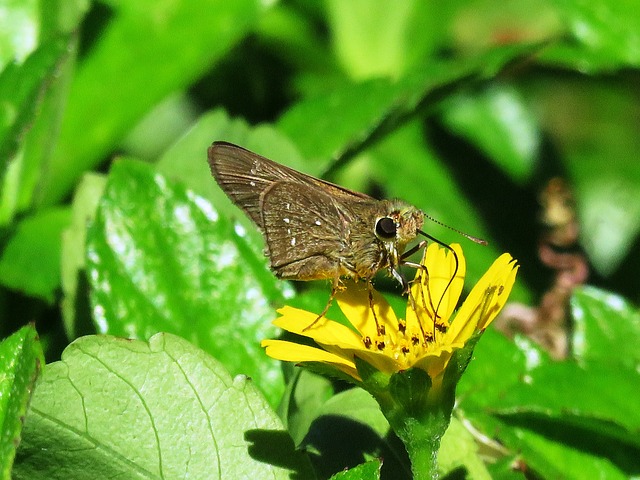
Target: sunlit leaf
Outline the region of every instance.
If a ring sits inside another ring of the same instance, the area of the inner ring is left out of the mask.
[[[99,332],[145,340],[159,331],[172,332],[190,340],[224,363],[233,375],[242,373],[253,377],[275,406],[284,387],[277,362],[269,360],[259,346],[261,339],[276,336],[270,322],[275,316],[275,309],[291,292],[286,283],[277,280],[268,269],[263,255],[240,228],[217,212],[207,201],[178,185],[174,185],[147,165],[129,160],[122,160],[113,165],[95,221],[87,236],[87,272],[90,284],[94,319]]]
[[[0,342],[0,478],[5,479],[11,478],[11,468],[22,433],[23,423],[37,376],[44,363],[43,354],[34,326],[27,326]]]
[[[87,336],[71,344],[64,353],[61,361],[46,366],[37,388],[27,417],[23,440],[14,466],[13,479],[38,479],[155,478],[289,478],[290,469],[307,475],[303,457],[293,452],[293,444],[274,413],[249,379],[242,376],[232,378],[222,365],[184,340],[170,334],[158,334],[146,342],[103,336]]]

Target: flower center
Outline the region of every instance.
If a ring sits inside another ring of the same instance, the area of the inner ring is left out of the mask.
[[[431,322],[431,327],[427,330],[420,328],[407,328],[406,322],[402,319],[398,321],[397,329],[394,336],[387,334],[382,328],[377,336],[373,338],[366,336],[362,339],[364,345],[366,349],[379,351],[392,358],[396,361],[409,367],[419,358],[421,358],[436,346],[439,337],[446,332],[447,326],[443,324],[435,323]]]

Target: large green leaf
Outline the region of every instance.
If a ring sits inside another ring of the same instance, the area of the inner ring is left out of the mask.
[[[465,411],[488,409],[515,385],[521,382],[522,376],[549,361],[535,347],[528,342],[522,340],[516,344],[490,326],[484,333],[474,350],[474,355],[457,387],[458,407]]]
[[[46,174],[48,160],[57,135],[75,58],[78,25],[88,7],[88,0],[3,2],[0,32],[0,100],[5,108],[0,123],[0,224],[8,223],[15,215],[31,206],[38,184]]]
[[[62,232],[70,224],[71,214],[69,207],[57,207],[42,210],[31,216],[25,218],[18,223],[15,231],[0,255],[0,283],[6,286],[44,300],[49,303],[54,303],[56,293],[60,286],[60,273]]]
[[[559,362],[540,366],[527,375],[527,381],[514,386],[492,405],[492,409],[503,415],[509,415],[517,417],[510,420],[515,423],[521,418],[524,424],[529,417],[543,417],[558,424],[575,425],[585,429],[590,429],[630,443],[635,443],[640,449],[640,441],[637,437],[637,433],[640,429],[640,414],[634,402],[628,402],[640,388],[640,376],[635,370],[626,370],[614,365],[593,362],[581,367],[572,362]]]
[[[522,337],[514,343],[489,328],[474,351],[474,356],[457,389],[459,409],[487,439],[497,438],[511,452],[520,454],[519,461],[547,479],[566,474],[568,478],[585,478],[598,471],[609,472],[617,479],[623,472],[612,463],[633,471],[633,459],[637,454],[637,428],[638,416],[633,404],[625,400],[640,387],[638,373],[622,369],[616,364],[590,362],[581,367],[572,361],[553,362],[541,351]]]
[[[44,357],[34,326],[27,326],[0,342],[0,479],[5,480],[11,479],[11,470],[17,447],[20,442],[24,419],[38,373],[44,362]]]
[[[317,452],[319,456],[315,461],[318,471],[328,473],[342,465],[352,465],[371,458],[383,458],[382,474],[384,478],[402,479],[410,477],[410,468],[404,446],[389,430],[389,425],[378,405],[370,394],[358,387],[339,393],[326,401],[321,407],[315,410],[316,417],[303,443],[306,449]],[[471,478],[478,480],[489,478],[485,466],[478,455],[477,446],[469,432],[454,418],[442,439],[442,444],[438,456],[439,469],[442,474],[464,467],[469,473]]]
[[[69,100],[43,198],[44,203],[56,202],[65,196],[83,171],[94,166],[110,153],[132,127],[155,105],[170,93],[187,87],[197,79],[255,24],[263,4],[255,0],[246,0],[230,2],[222,0],[205,0],[198,2],[185,2],[177,0],[160,2],[144,1],[111,3],[111,18],[79,66],[70,89]]]
[[[159,331],[173,332],[189,339],[221,361],[234,374],[245,373],[254,379],[275,405],[284,389],[277,361],[268,360],[259,344],[261,339],[275,336],[275,330],[270,323],[275,316],[274,308],[291,292],[286,283],[277,281],[267,267],[265,258],[242,229],[220,214],[205,200],[179,186],[170,183],[148,165],[128,160],[120,160],[112,167],[103,199],[87,239],[87,271],[91,286],[94,317],[99,332],[144,339]]]
[[[75,42],[72,37],[62,37],[41,46],[27,58],[23,64],[10,64],[0,75],[0,101],[4,105],[5,113],[0,120],[0,225],[8,223],[19,209],[23,209],[29,205],[37,182],[41,178],[44,162],[47,158],[57,131],[71,58]]]
[[[287,384],[287,390],[278,408],[279,412],[286,422],[286,426],[296,445],[300,445],[323,404],[334,395],[333,385],[329,379],[320,375],[313,373],[307,369],[302,369],[291,366],[294,371]]]
[[[249,379],[242,376],[234,378],[215,360],[183,339],[169,334],[157,334],[147,342],[103,336],[86,336],[71,344],[64,352],[61,361],[48,365],[37,387],[27,418],[23,441],[16,459],[13,479],[38,479],[157,478],[290,478],[290,470],[297,470],[299,475],[310,478],[304,459],[293,451],[293,444],[277,417]]]
[[[596,444],[597,438],[591,437],[583,432],[581,440],[583,448],[578,448],[570,444],[567,440],[563,442],[562,429],[556,425],[551,428],[549,433],[551,437],[555,434],[560,437],[559,441],[527,429],[515,428],[503,425],[501,431],[500,439],[508,447],[519,453],[518,462],[539,478],[561,478],[569,480],[580,480],[591,478],[618,480],[629,479],[630,475],[617,465],[611,458],[607,458],[597,451]],[[634,472],[633,466],[629,473]],[[610,445],[615,449],[616,445]]]
[[[591,287],[584,287],[575,291],[571,300],[571,308],[573,320],[572,338],[571,342],[573,355],[581,361],[597,361],[605,363],[618,364],[629,370],[637,371],[640,364],[640,351],[637,347],[640,343],[640,311],[620,296]]]
[[[344,466],[354,466],[375,458],[384,458],[382,473],[390,469],[390,478],[406,478],[410,470],[403,446],[395,437],[391,442],[388,437],[389,426],[377,403],[365,390],[354,388],[337,394],[329,399],[313,412],[316,416],[302,444],[307,451],[317,452],[318,457],[311,457],[320,476],[326,476],[338,471]]]

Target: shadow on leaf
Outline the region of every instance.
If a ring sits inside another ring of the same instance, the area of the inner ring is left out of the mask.
[[[244,436],[245,440],[249,443],[248,452],[251,457],[260,462],[280,468],[291,470],[290,479],[301,480],[310,478],[314,478],[311,465],[307,456],[304,452],[295,449],[294,443],[289,434],[285,431],[255,429],[246,431]]]

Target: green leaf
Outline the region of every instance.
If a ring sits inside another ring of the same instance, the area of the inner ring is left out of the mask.
[[[38,22],[38,10],[36,2],[5,2],[3,11],[2,28],[0,30],[0,69],[4,69],[6,65],[16,60],[21,63],[30,55],[37,44]]]
[[[278,120],[278,128],[293,139],[305,158],[312,161],[305,173],[318,175],[327,168],[329,159],[339,157],[352,139],[364,136],[388,113],[397,95],[397,89],[386,79],[377,79],[355,84],[347,84],[329,94],[323,94],[296,104]],[[341,121],[334,121],[337,117]]]
[[[353,388],[335,395],[325,402],[315,413],[316,417],[312,423],[303,443],[305,450],[316,453],[312,459],[320,477],[325,477],[338,471],[347,466],[354,467],[364,461],[384,457],[382,472],[389,471],[393,478],[404,478],[411,474],[407,456],[402,443],[393,436],[389,437],[389,425],[376,402],[369,393],[359,388]]]
[[[315,411],[316,417],[303,444],[307,450],[316,452],[321,456],[314,460],[318,470],[327,474],[343,465],[354,465],[364,458],[383,458],[382,474],[384,478],[404,478],[410,475],[410,469],[404,447],[394,435],[390,435],[389,425],[376,402],[370,394],[358,387],[334,395]],[[477,447],[472,437],[456,419],[452,418],[451,424],[443,437],[439,457],[439,470],[443,475],[462,466],[474,475],[470,478],[479,479],[488,478],[486,470],[477,452]]]
[[[63,293],[62,310],[64,327],[68,338],[73,339],[83,335],[95,332],[91,327],[91,321],[87,287],[88,283],[85,269],[86,265],[85,255],[87,226],[92,222],[95,217],[99,200],[104,190],[106,183],[106,176],[90,173],[83,176],[77,188],[73,199],[71,224],[62,233],[61,264],[61,284]]]
[[[429,58],[434,48],[443,43],[446,24],[443,12],[449,12],[448,5],[440,5],[436,7],[434,3],[417,0],[390,3],[383,0],[361,0],[345,2],[334,0],[327,2],[329,22],[336,56],[351,78],[360,79],[376,77],[398,77],[409,69]]]
[[[275,316],[274,308],[292,293],[286,283],[278,281],[270,272],[263,255],[242,230],[220,214],[205,200],[177,185],[171,184],[148,165],[128,160],[121,160],[112,167],[103,199],[87,238],[87,270],[92,290],[91,301],[98,331],[123,336],[145,339],[160,331],[175,333],[189,339],[222,362],[234,374],[244,373],[254,378],[273,404],[277,404],[284,387],[278,362],[268,359],[259,345],[261,339],[276,336],[271,321]]]
[[[71,214],[70,209],[65,207],[42,210],[31,216],[27,217],[18,224],[15,231],[0,255],[0,283],[10,288],[22,291],[26,294],[42,299],[50,304],[54,302],[56,291],[60,286],[61,238],[62,232],[69,224],[71,220]]]
[[[526,381],[513,386],[499,399],[493,404],[493,409],[503,416],[515,416],[509,421],[516,422],[520,419],[524,422],[532,416],[550,419],[559,424],[565,423],[605,434],[627,443],[637,445],[640,449],[640,441],[637,437],[637,433],[640,429],[640,413],[633,402],[628,402],[640,390],[640,377],[635,370],[625,370],[616,365],[592,362],[583,366],[568,361],[546,364],[535,369],[527,375]]]
[[[510,46],[493,50],[480,57],[445,63],[437,63],[410,73],[396,82],[385,79],[370,80],[360,83],[345,83],[329,91],[299,102],[281,116],[277,124],[296,144],[304,157],[314,162],[308,173],[318,175],[330,166],[330,160],[344,161],[371,144],[387,135],[419,112],[435,105],[451,90],[494,75],[508,62],[532,53],[537,50],[536,46]]]
[[[510,428],[506,425],[501,428],[500,439],[506,446],[519,453],[519,461],[538,478],[560,478],[570,480],[580,480],[588,478],[596,478],[616,480],[630,479],[632,472],[637,472],[637,465],[631,467],[628,474],[610,458],[605,457],[597,451],[597,439],[583,433],[580,439],[583,448],[577,448],[562,439],[562,430],[557,425],[551,428],[547,435],[561,436],[558,442],[547,436],[532,431],[519,428]],[[635,455],[637,460],[637,451]]]
[[[338,70],[337,60],[326,46],[326,38],[323,32],[317,30],[317,23],[325,21],[325,3],[306,3],[303,10],[294,4],[280,2],[262,16],[255,32],[261,41],[269,45],[270,52],[280,57],[289,65],[295,66],[298,78],[312,74],[316,74],[323,79],[325,88],[329,76],[343,76]],[[319,11],[314,14],[314,9]]]
[[[71,86],[68,103],[43,200],[45,204],[57,201],[66,194],[83,171],[96,165],[119,144],[129,130],[155,105],[171,93],[188,87],[227,52],[255,23],[263,6],[257,0],[184,2],[177,0],[169,0],[161,3],[149,0],[131,2],[118,2],[111,19],[79,66]]]
[[[536,347],[521,339],[516,344],[490,326],[482,335],[474,350],[474,354],[457,387],[458,407],[467,413],[473,411],[489,408],[514,386],[522,382],[522,376],[548,361]]]
[[[639,388],[637,374],[631,371],[620,371],[619,367],[592,362],[583,368],[570,361],[555,364],[540,350],[524,338],[516,338],[515,344],[490,328],[483,335],[474,352],[474,356],[457,389],[459,410],[486,438],[496,438],[511,451],[521,455],[520,462],[545,478],[553,478],[564,475],[562,455],[570,462],[568,478],[588,478],[591,471],[611,471],[618,475],[620,471],[611,465],[612,461],[629,463],[636,453],[634,433],[638,416],[633,406],[624,400]]]
[[[105,336],[86,336],[71,344],[63,353],[62,360],[47,366],[37,387],[27,418],[23,441],[14,465],[14,479],[18,479],[175,478],[290,478],[291,469],[308,479],[309,472],[302,457],[293,451],[293,445],[277,417],[248,378],[241,376],[234,378],[216,361],[184,340],[169,334],[157,334],[148,343]]]
[[[122,142],[120,146],[128,155],[146,161],[153,162],[188,129],[197,117],[196,106],[193,101],[186,93],[181,91],[169,95],[156,105],[139,121]],[[163,135],[157,135],[160,130]]]
[[[518,91],[506,84],[495,83],[480,91],[465,91],[451,97],[442,107],[444,123],[458,135],[466,138],[477,146],[480,150],[515,182],[522,185],[528,180],[535,170],[540,152],[541,133],[532,113],[528,109]]]
[[[640,417],[633,405],[626,401],[640,385],[640,379],[632,369],[622,369],[619,365],[591,361],[582,367],[571,361],[552,362],[531,344],[520,339],[517,346],[489,328],[484,334],[474,352],[473,358],[458,387],[459,407],[468,413],[481,409],[485,409],[503,416],[509,415],[520,418],[524,421],[532,415],[556,422],[604,430],[624,441],[632,441],[630,435],[640,427]]]
[[[545,51],[541,58],[552,63],[568,65],[579,71],[592,73],[617,71],[622,68],[640,66],[640,13],[634,0],[626,0],[586,2],[579,0],[563,0],[554,3],[562,21],[570,36],[569,40]]]
[[[37,375],[45,361],[35,328],[31,326],[25,326],[20,330],[4,340],[0,344],[0,476],[3,480],[11,478],[11,470],[17,447],[20,442],[23,423]]]
[[[0,197],[0,226],[9,223],[15,214],[29,206],[38,180],[42,177],[43,167],[48,157],[56,133],[65,94],[66,81],[70,73],[71,60],[73,56],[75,41],[72,37],[62,37],[43,45],[30,55],[22,65],[10,64],[0,75],[0,101],[3,105],[3,113],[0,119]]]
[[[280,416],[285,419],[287,428],[296,445],[300,445],[323,404],[333,395],[334,391],[331,381],[324,377],[313,373],[307,369],[296,368],[293,379],[287,383],[287,391],[282,402],[279,407]]]
[[[571,299],[571,308],[573,320],[572,337],[571,341],[573,356],[584,362],[596,361],[620,365],[629,370],[637,370],[640,363],[640,352],[637,347],[640,343],[640,312],[623,298],[617,295],[591,287],[583,287],[575,291]]]
[[[441,447],[438,453],[438,469],[443,474],[447,472],[453,472],[462,469],[466,470],[468,477],[474,480],[489,480],[492,478],[481,458],[478,445],[472,435],[457,418],[452,417],[450,424],[445,434],[442,439]]]
[[[0,76],[0,101],[4,108],[0,121],[0,225],[9,223],[16,214],[29,208],[38,192],[38,183],[48,171],[47,165],[54,141],[57,136],[68,85],[73,70],[76,50],[78,24],[88,7],[88,0],[70,0],[66,1],[26,2],[4,2],[0,33],[0,64],[3,70]]]
[[[373,460],[357,466],[345,471],[337,473],[329,478],[332,480],[376,480],[380,479],[381,467],[382,465],[380,460]]]
[[[508,456],[504,456],[496,461],[492,462],[488,462],[487,468],[492,479],[497,480],[525,480],[527,479],[523,462],[519,456],[515,455],[510,455]]]

